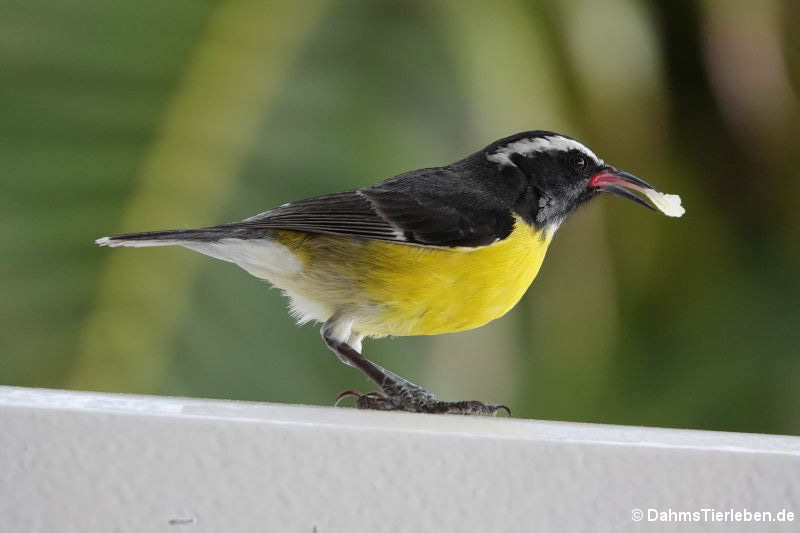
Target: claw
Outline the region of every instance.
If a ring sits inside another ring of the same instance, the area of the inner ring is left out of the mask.
[[[494,406],[495,410],[493,414],[493,416],[497,416],[497,412],[502,409],[506,411],[508,417],[512,416],[511,410],[508,406],[504,405],[498,405]]]
[[[351,396],[355,396],[353,397],[359,398],[364,395],[358,391],[354,390],[346,390],[337,396],[334,402],[334,407],[338,407],[340,402],[345,398]]]
[[[340,402],[345,398],[352,396],[356,398],[356,406],[359,407],[359,401],[364,400],[368,400],[372,399],[379,400],[384,400],[385,396],[379,392],[373,391],[366,393],[361,393],[360,391],[352,390],[347,390],[338,395],[334,402],[334,406],[338,407]],[[363,404],[364,402],[360,402]]]

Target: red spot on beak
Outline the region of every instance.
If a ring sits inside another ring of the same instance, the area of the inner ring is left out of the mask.
[[[611,167],[607,167],[591,177],[589,181],[588,186],[599,192],[610,193],[630,200],[650,209],[655,208],[631,192],[627,189],[632,189],[641,193],[647,194],[645,191],[654,189],[650,184],[631,174]]]
[[[624,171],[611,167],[607,167],[591,177],[589,184],[590,187],[601,188],[611,186],[620,186],[639,190],[646,189],[650,189],[655,190],[653,186],[637,177]]]
[[[592,176],[588,185],[591,187],[598,188],[611,185],[625,184],[625,180],[622,179],[617,175],[607,170],[604,170]]]

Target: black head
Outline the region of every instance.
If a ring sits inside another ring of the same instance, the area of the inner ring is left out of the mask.
[[[521,175],[523,180],[522,192],[514,207],[515,212],[539,228],[556,228],[578,207],[602,192],[608,192],[619,195],[651,208],[647,203],[626,189],[654,188],[642,180],[608,165],[587,147],[574,139],[548,131],[531,131],[517,134],[494,142],[482,151],[487,161],[496,164],[501,173]]]

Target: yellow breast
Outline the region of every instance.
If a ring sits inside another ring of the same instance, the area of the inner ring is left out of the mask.
[[[460,331],[477,327],[503,315],[517,303],[536,277],[551,239],[551,235],[538,231],[517,217],[513,232],[505,239],[478,249],[450,249],[410,246],[371,240],[362,250],[370,264],[368,276],[363,280],[365,292],[369,299],[383,306],[383,313],[358,325],[361,332],[370,335],[429,335]]]
[[[507,238],[481,248],[435,248],[348,237],[288,231],[273,231],[274,238],[288,249],[303,265],[301,271],[289,274],[277,272],[265,277],[291,297],[293,313],[303,321],[312,320],[325,321],[335,314],[341,314],[352,320],[354,332],[370,336],[386,336],[429,335],[460,331],[478,327],[505,314],[517,303],[537,275],[551,239],[551,234],[537,231],[517,216],[513,232]]]

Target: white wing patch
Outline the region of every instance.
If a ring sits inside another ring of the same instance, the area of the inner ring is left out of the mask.
[[[578,150],[591,159],[598,165],[602,166],[605,163],[599,158],[587,147],[576,140],[557,135],[521,139],[501,147],[491,154],[486,155],[488,160],[502,165],[514,165],[509,156],[513,154],[527,155],[538,152],[549,151],[561,151]]]
[[[356,194],[368,201],[370,205],[374,212],[378,214],[378,216],[390,226],[393,232],[395,240],[401,242],[407,241],[404,232],[399,229],[395,224],[391,222],[389,218],[385,216],[377,206],[376,206],[374,201],[363,193],[362,191],[356,190]]]

